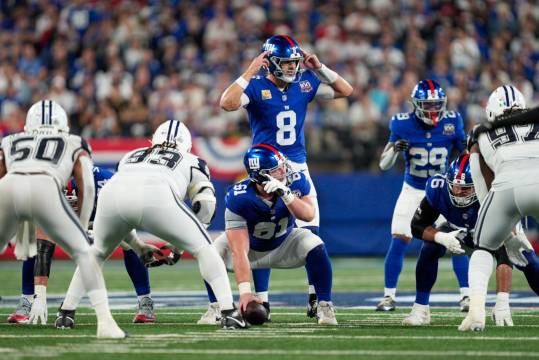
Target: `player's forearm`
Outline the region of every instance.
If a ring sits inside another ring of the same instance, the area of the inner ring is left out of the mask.
[[[421,239],[425,241],[430,241],[434,242],[435,240],[435,236],[438,231],[434,227],[430,226],[429,226],[425,228],[421,236]]]
[[[315,216],[315,209],[313,205],[309,201],[302,199],[296,197],[292,202],[287,205],[288,208],[293,215],[298,219],[302,221],[309,222],[313,220]]]
[[[380,169],[384,171],[390,169],[395,163],[398,156],[398,152],[395,151],[393,144],[389,143],[384,150],[381,156],[381,158],[379,164]]]
[[[351,95],[353,91],[353,87],[350,83],[340,76],[339,76],[337,80],[332,84],[329,85],[334,89],[334,98],[338,98],[347,97]]]
[[[226,231],[230,249],[232,253],[233,265],[234,270],[237,283],[250,283],[251,277],[251,269],[248,256],[249,247],[247,229],[234,229]]]

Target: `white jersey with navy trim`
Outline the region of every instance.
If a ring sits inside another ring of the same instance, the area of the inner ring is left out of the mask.
[[[11,135],[4,138],[1,143],[1,147],[4,153],[6,168],[8,173],[19,172],[44,172],[54,177],[60,186],[65,186],[72,174],[75,161],[82,150],[89,151],[89,147],[81,137],[63,132],[37,130],[39,131],[23,132]]]

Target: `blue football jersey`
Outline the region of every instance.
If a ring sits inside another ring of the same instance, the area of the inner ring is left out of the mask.
[[[439,173],[445,173],[453,149],[457,149],[460,152],[464,150],[466,137],[463,120],[459,112],[447,111],[438,123],[436,127],[428,128],[424,125],[422,121],[415,116],[415,113],[400,113],[393,116],[390,122],[390,136],[389,141],[393,143],[400,139],[404,139],[409,141],[410,145],[409,149],[403,153],[405,160],[405,172],[404,181],[411,186],[417,189],[425,189],[426,182],[429,177]]]
[[[318,77],[310,70],[305,70],[298,82],[290,83],[285,91],[280,91],[275,84],[265,77],[259,76],[253,77],[243,93],[249,97],[249,102],[246,106],[251,130],[253,135],[253,144],[264,143],[274,146],[292,161],[300,163],[306,162],[306,152],[305,145],[304,124],[308,105],[314,98],[320,84]]]
[[[425,190],[425,195],[427,200],[432,207],[434,209],[444,216],[448,222],[458,227],[465,228],[470,232],[474,229],[477,219],[480,204],[478,200],[466,207],[457,207],[452,204],[449,194],[447,181],[443,175],[437,175],[428,179]]]
[[[93,171],[94,182],[95,188],[95,195],[94,208],[91,215],[90,222],[94,220],[97,203],[98,196],[100,191],[107,181],[113,176],[113,172],[110,171],[102,167],[94,166]],[[77,196],[78,190],[74,177],[67,183],[66,194],[68,196]]]
[[[279,198],[270,205],[257,195],[255,184],[248,179],[246,179],[234,185],[228,189],[225,200],[227,209],[235,214],[240,216],[246,221],[250,240],[250,248],[257,251],[268,251],[276,248],[283,243],[294,227],[295,219],[282,200]],[[292,175],[292,182],[289,187],[297,196],[302,197],[310,193],[310,185],[304,174],[299,172]]]

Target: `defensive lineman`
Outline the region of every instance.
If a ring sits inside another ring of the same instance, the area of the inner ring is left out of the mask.
[[[92,165],[89,146],[78,136],[70,135],[66,113],[55,101],[43,100],[33,104],[27,115],[24,132],[8,136],[2,140],[0,151],[0,249],[17,233],[17,251],[22,259],[35,254],[35,241],[33,223],[43,229],[46,234],[65,249],[78,265],[80,286],[86,290],[97,315],[97,336],[101,338],[124,338],[125,334],[117,325],[110,312],[103,276],[95,258],[91,251],[86,232],[93,207],[95,190],[92,173]],[[79,199],[79,220],[65,199],[62,189],[72,175],[81,186],[81,195]]]

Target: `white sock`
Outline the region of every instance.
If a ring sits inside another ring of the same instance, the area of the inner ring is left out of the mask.
[[[229,280],[224,263],[217,251],[213,246],[208,245],[198,252],[197,257],[200,272],[202,276],[210,285],[219,303],[221,311],[226,310],[230,310],[234,308],[232,293]]]
[[[309,296],[311,294],[316,294],[315,288],[314,285],[309,285],[308,288],[308,292]]]
[[[147,297],[151,298],[151,293],[146,294],[137,296],[138,301],[140,302],[143,298]]]
[[[256,293],[257,297],[258,297],[264,302],[269,302],[268,299],[268,291],[263,291],[265,292],[258,292]]]
[[[75,310],[78,306],[81,300],[84,296],[86,292],[80,272],[79,267],[77,267],[74,274],[65,297],[61,308],[64,310]]]
[[[34,294],[30,295],[28,295],[22,294],[21,296],[22,298],[26,298],[30,303],[32,303],[35,295]]]
[[[389,296],[393,299],[395,299],[396,295],[396,288],[384,288],[384,297]]]
[[[485,298],[487,294],[488,283],[493,270],[493,256],[487,251],[479,249],[474,251],[470,259],[469,266],[469,278],[470,292],[471,296],[477,295]]]
[[[469,287],[462,287],[461,289],[460,287],[460,292],[461,298],[468,296],[469,296]]]
[[[113,321],[112,315],[110,311],[106,289],[99,289],[93,290],[88,292],[88,296],[90,299],[90,301],[95,310],[98,322],[106,322],[111,320]]]

